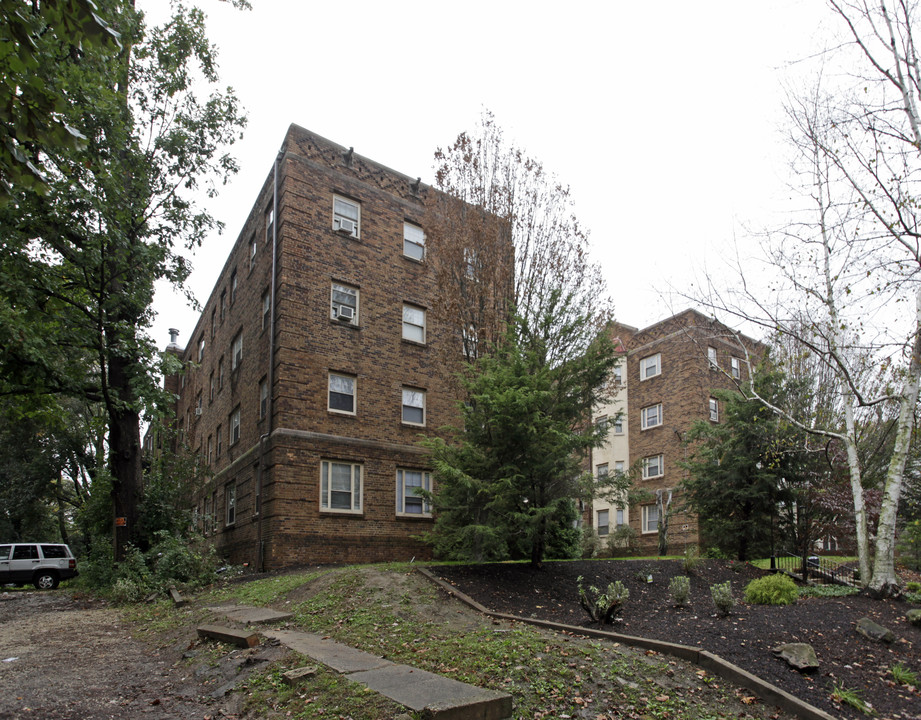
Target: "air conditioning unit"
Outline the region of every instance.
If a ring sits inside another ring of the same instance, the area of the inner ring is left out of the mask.
[[[195,410],[195,416],[201,416],[202,414],[202,408],[200,407],[196,407]]]
[[[354,308],[347,306],[339,306],[337,313],[337,319],[341,321],[353,321],[355,312]]]
[[[356,223],[349,219],[339,218],[338,220],[339,224],[338,231],[350,235],[354,235],[356,230]]]

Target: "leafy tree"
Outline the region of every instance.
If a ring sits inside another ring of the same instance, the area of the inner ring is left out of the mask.
[[[0,222],[6,231],[0,257],[0,376],[5,392],[23,395],[51,394],[100,403],[105,409],[107,450],[114,516],[127,519],[116,531],[116,560],[137,536],[138,507],[142,483],[140,423],[141,411],[161,397],[156,377],[159,356],[147,333],[155,281],[165,279],[181,285],[189,270],[180,250],[196,246],[208,231],[220,224],[195,205],[192,194],[203,187],[210,193],[237,168],[222,149],[236,139],[244,123],[232,92],[216,92],[201,100],[195,91],[201,82],[217,83],[215,49],[206,41],[203,12],[174,2],[172,18],[162,27],[147,28],[132,2],[108,0],[100,3],[99,15],[121,35],[121,50],[116,56],[92,46],[75,49],[71,39],[54,32],[33,34],[36,63],[34,74],[52,87],[68,89],[57,116],[87,138],[83,147],[45,145],[38,151],[48,190],[14,186],[12,200],[0,209]]]
[[[557,294],[533,323],[518,315],[507,329],[503,342],[490,354],[480,358],[462,379],[468,400],[461,408],[463,424],[451,442],[430,438],[427,443],[433,453],[436,489],[431,497],[436,515],[434,527],[427,537],[441,558],[482,561],[524,556],[537,566],[546,557],[575,557],[580,551],[580,536],[573,499],[582,496],[593,479],[580,468],[587,451],[603,442],[605,430],[590,422],[592,408],[608,396],[608,379],[618,356],[607,333],[594,333],[586,318],[572,314],[573,297]]]

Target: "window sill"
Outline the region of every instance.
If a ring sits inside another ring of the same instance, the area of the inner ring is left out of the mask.
[[[426,423],[418,424],[405,421],[401,421],[401,426],[409,428],[426,428]]]
[[[427,342],[421,342],[405,338],[406,337],[401,337],[401,342],[405,344],[414,346],[419,347],[427,347]]]
[[[354,330],[360,330],[361,328],[358,323],[350,322],[343,322],[333,318],[330,318],[330,324],[334,326],[344,328],[348,328]]]
[[[332,409],[328,408],[327,410],[328,414],[339,417],[354,418],[358,416],[355,412],[351,412]]]
[[[417,259],[412,257],[405,254],[401,254],[403,259],[416,265],[424,265],[425,261],[424,257],[421,259]]]
[[[364,515],[363,511],[359,510],[347,510],[341,509],[321,508],[319,511],[321,515],[334,516],[349,516],[363,519]]]
[[[396,513],[396,517],[401,520],[432,520],[433,517],[431,513],[400,513]]]

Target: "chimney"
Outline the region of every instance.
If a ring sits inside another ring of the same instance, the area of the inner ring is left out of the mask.
[[[166,349],[178,349],[177,340],[180,331],[174,328],[170,328],[168,332],[169,332],[170,336],[170,342]]]

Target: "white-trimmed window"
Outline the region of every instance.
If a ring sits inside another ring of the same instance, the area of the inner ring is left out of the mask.
[[[224,358],[222,355],[218,363],[218,391],[222,390],[224,386]]]
[[[644,457],[642,461],[642,474],[643,480],[662,476],[664,473],[664,456],[661,454],[652,456]]]
[[[262,310],[261,325],[263,330],[269,327],[270,321],[271,299],[271,293],[267,289],[262,296]]]
[[[232,342],[231,363],[231,371],[237,370],[242,362],[243,346],[242,330],[234,338]]]
[[[625,525],[627,521],[625,508],[615,508],[615,527],[619,528]]]
[[[600,481],[607,480],[609,472],[609,467],[607,463],[605,463],[596,465],[596,478]]]
[[[645,534],[658,532],[658,508],[654,505],[644,505],[642,508],[642,533]]]
[[[478,271],[478,251],[475,249],[465,247],[463,252],[467,278],[475,281],[479,274]]]
[[[235,445],[240,439],[241,415],[241,410],[238,406],[230,415],[230,432],[229,445]]]
[[[266,416],[268,411],[268,403],[269,395],[267,378],[263,378],[260,382],[259,387],[259,418],[263,420]]]
[[[597,532],[599,536],[607,536],[609,533],[609,510],[599,510],[597,513]]]
[[[213,436],[209,435],[207,439],[207,461],[208,465],[211,465],[213,461]]]
[[[414,425],[425,425],[425,400],[426,394],[424,390],[404,387],[402,390],[402,422]]]
[[[254,267],[256,262],[257,246],[257,242],[255,236],[251,240],[250,244],[249,261],[249,265],[251,271]]]
[[[215,432],[216,438],[216,456],[218,459],[221,455],[223,450],[223,432],[222,425],[218,425]]]
[[[416,470],[398,468],[396,472],[396,515],[431,516],[431,509],[428,502],[421,496],[421,491],[431,491],[431,478],[430,473]]]
[[[426,343],[426,313],[424,309],[413,305],[404,304],[402,311],[402,335],[403,339],[422,344]]]
[[[707,351],[707,356],[709,367],[712,369],[718,369],[717,349],[713,347],[708,346]]]
[[[730,360],[731,364],[731,374],[732,378],[736,379],[740,379],[741,375],[741,364],[740,359],[736,357],[732,357]]]
[[[467,358],[478,358],[478,334],[476,328],[472,325],[462,328],[462,350]]]
[[[334,196],[333,203],[333,222],[332,226],[334,231],[356,238],[360,237],[360,205],[354,201],[338,196]]]
[[[235,525],[236,503],[236,485],[233,483],[228,483],[225,487],[226,526]]]
[[[717,399],[713,397],[709,397],[709,417],[711,421],[715,422],[719,422],[719,404]]]
[[[274,208],[273,204],[270,204],[265,213],[265,241],[268,243],[272,239],[274,227]]]
[[[321,461],[320,493],[320,507],[322,511],[353,513],[361,513],[362,503],[362,464],[331,461]]]
[[[619,361],[618,364],[614,366],[613,371],[613,380],[616,385],[621,385],[623,382],[623,369]]]
[[[213,369],[209,377],[209,402],[213,402],[215,395],[215,374]]]
[[[619,460],[614,462],[614,469],[615,475],[622,475],[625,471],[625,461]]]
[[[643,430],[661,425],[663,421],[662,414],[662,405],[661,403],[650,406],[641,409],[641,427]]]
[[[331,286],[331,319],[354,325],[358,325],[359,299],[359,289],[355,287],[339,283],[333,282]]]
[[[235,269],[231,274],[230,283],[230,305],[233,305],[236,299],[238,284],[237,273]]]
[[[203,360],[205,348],[205,338],[203,333],[199,339],[198,345],[197,360],[200,364]]]
[[[609,420],[608,421],[608,416],[599,416],[595,421],[596,426],[599,432],[603,432],[607,429]]]
[[[421,227],[410,223],[404,222],[404,229],[403,252],[404,256],[420,261],[424,260],[425,248],[425,236]]]
[[[329,379],[328,406],[329,411],[351,414],[355,414],[356,377],[329,372]]]
[[[613,431],[615,435],[622,435],[624,432],[624,427],[622,415],[618,415],[612,422]]]
[[[658,353],[640,360],[640,379],[645,380],[658,375],[661,374],[661,354]]]

